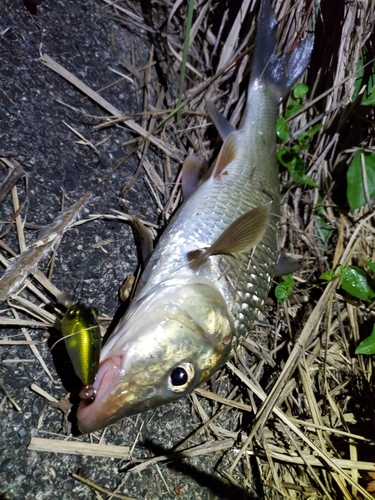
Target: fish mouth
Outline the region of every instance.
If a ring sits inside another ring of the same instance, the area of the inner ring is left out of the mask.
[[[114,387],[116,387],[116,383],[122,372],[122,356],[117,355],[106,359],[101,363],[94,383],[90,389],[94,391],[95,396],[92,400],[87,398],[87,388],[83,387],[80,393],[81,400],[77,412],[77,425],[81,433],[88,433],[100,430],[111,423],[111,414],[106,411],[109,405],[104,403],[109,398]]]

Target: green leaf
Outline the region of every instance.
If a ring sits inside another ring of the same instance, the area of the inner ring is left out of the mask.
[[[308,150],[310,146],[309,143],[310,142],[301,142],[303,143],[298,143],[293,145],[292,148],[293,151],[297,153],[306,150]]]
[[[290,136],[290,129],[288,125],[286,124],[286,120],[283,116],[277,120],[276,125],[276,133],[277,135],[283,143],[285,143],[289,140]]]
[[[315,125],[306,131],[299,135],[297,139],[299,143],[303,143],[307,142],[321,129],[323,125],[321,124],[315,124]]]
[[[316,226],[318,233],[323,241],[323,242],[327,243],[329,239],[332,232],[332,228],[331,227],[325,220],[321,218],[317,218],[315,221]]]
[[[364,170],[366,174],[366,179],[367,187],[370,198],[375,198],[375,154],[364,152],[364,150],[357,150],[354,155],[351,163],[347,172],[347,198],[351,209],[354,210],[366,204],[367,200],[366,199],[364,184],[364,178],[362,168],[362,160],[364,165]]]
[[[303,176],[302,174],[301,180],[300,182],[314,188],[318,188],[318,186],[315,181],[308,176],[304,174]]]
[[[335,270],[333,269],[327,271],[320,276],[320,279],[323,279],[330,282],[331,281],[336,277],[341,278],[345,275],[347,268],[341,265],[339,265]]]
[[[305,165],[300,156],[295,155],[292,160],[286,166],[292,178],[298,183],[303,183],[313,187],[317,187],[316,183],[310,178],[305,174]]]
[[[277,152],[277,158],[281,165],[285,167],[286,168],[288,168],[288,166],[293,160],[294,156],[290,154],[290,152],[287,148],[283,148]]]
[[[299,83],[295,85],[293,89],[293,94],[294,98],[299,99],[300,99],[306,96],[309,90],[309,88],[306,84],[300,83]]]
[[[335,275],[335,271],[332,269],[325,272],[326,273],[321,274],[319,278],[326,281],[330,282],[334,279]]]
[[[275,294],[278,301],[283,302],[288,299],[289,299],[292,293],[294,284],[294,279],[292,274],[281,276],[282,282],[277,285],[275,289]]]
[[[369,268],[374,275],[375,275],[375,264],[374,262],[368,261],[364,259],[363,260],[363,261]]]
[[[316,213],[316,214],[321,215],[325,214],[324,213],[324,209],[323,200],[321,196],[318,196],[317,203],[314,208]]]
[[[370,75],[368,70],[365,71],[365,66],[371,62],[368,57],[372,58],[372,56],[365,47],[363,47],[358,60],[356,73],[357,77],[354,83],[354,90],[352,98],[352,102],[356,100],[360,92],[364,86],[366,87],[361,97],[361,105],[368,106],[375,105],[375,64],[372,64],[371,68],[367,68],[371,71]]]
[[[343,278],[348,268],[341,265],[339,265],[336,270],[337,276],[339,279]]]
[[[319,186],[308,176],[305,173],[305,166],[300,156],[292,151],[285,148],[277,151],[277,158],[280,163],[286,168],[287,168],[290,175],[295,182],[305,184],[315,188]]]
[[[363,84],[362,85],[364,74],[364,68],[363,51],[361,51],[359,57],[357,64],[356,73],[357,77],[355,81],[354,82],[354,90],[352,98],[353,103],[358,96],[358,95],[361,89]]]
[[[355,266],[348,266],[342,279],[341,286],[344,290],[350,294],[355,297],[369,302],[375,297],[375,293],[372,289],[369,283],[367,274],[364,270],[359,268]]]
[[[374,324],[373,330],[370,336],[365,339],[360,343],[355,352],[355,354],[361,354],[368,355],[375,354],[375,326]]]
[[[293,102],[290,106],[289,105],[285,111],[285,117],[288,118],[296,114],[303,108],[303,104],[301,104]]]
[[[371,67],[372,72],[369,76],[366,88],[363,94],[362,95],[361,101],[361,105],[369,106],[375,104],[375,66],[373,63],[372,68]],[[366,82],[363,82],[363,79],[365,72],[363,71],[362,79],[361,84],[366,84]]]
[[[375,105],[375,85],[371,88],[372,87],[368,87],[368,90],[364,92],[363,97],[362,95],[361,105],[367,106],[371,106]],[[374,75],[373,74],[372,77],[370,79],[371,81],[374,77]]]

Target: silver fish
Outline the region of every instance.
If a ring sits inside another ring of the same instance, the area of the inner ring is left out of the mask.
[[[313,46],[313,37],[306,38],[289,54],[276,57],[275,20],[269,0],[264,0],[260,8],[252,73],[248,90],[247,106],[239,131],[234,130],[209,104],[213,118],[225,139],[218,158],[209,176],[199,184],[192,159],[188,161],[183,175],[198,182],[198,186],[193,190],[190,182],[186,182],[185,200],[162,236],[145,269],[135,297],[102,351],[99,370],[94,386],[97,392],[94,402],[82,401],[77,414],[78,426],[83,433],[98,430],[126,416],[142,412],[185,396],[212,376],[234,353],[243,339],[251,330],[271,286],[279,253],[277,227],[280,210],[280,184],[275,149],[275,126],[280,102],[307,66]]]

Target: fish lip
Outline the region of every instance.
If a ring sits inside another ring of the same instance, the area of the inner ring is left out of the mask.
[[[110,395],[114,387],[116,387],[116,382],[122,372],[121,368],[123,363],[122,356],[116,355],[105,359],[100,363],[97,375],[94,383],[92,386],[96,394],[94,399],[81,399],[77,412],[77,425],[81,433],[89,433],[103,428],[110,423],[109,420],[110,416],[105,414],[105,410],[108,406],[104,403]],[[87,387],[83,387],[80,394],[83,394]]]

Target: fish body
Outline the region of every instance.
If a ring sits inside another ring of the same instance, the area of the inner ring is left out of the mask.
[[[97,313],[95,309],[87,307],[79,301],[71,305],[67,310],[62,320],[62,332],[67,350],[70,357],[76,374],[80,379],[86,388],[93,385],[98,371],[101,345],[101,338],[99,326],[97,322]]]
[[[251,330],[270,288],[279,254],[277,228],[280,211],[280,186],[276,155],[275,125],[280,101],[307,66],[312,47],[312,40],[302,41],[290,55],[276,58],[275,20],[269,1],[264,0],[260,10],[252,74],[248,90],[247,107],[239,131],[233,131],[229,128],[222,149],[209,177],[193,191],[181,206],[162,236],[144,271],[134,299],[102,351],[99,373],[95,385],[97,395],[92,405],[82,402],[77,414],[78,426],[82,432],[90,432],[105,427],[123,417],[156,407],[186,395],[211,377],[233,354],[242,340]]]

